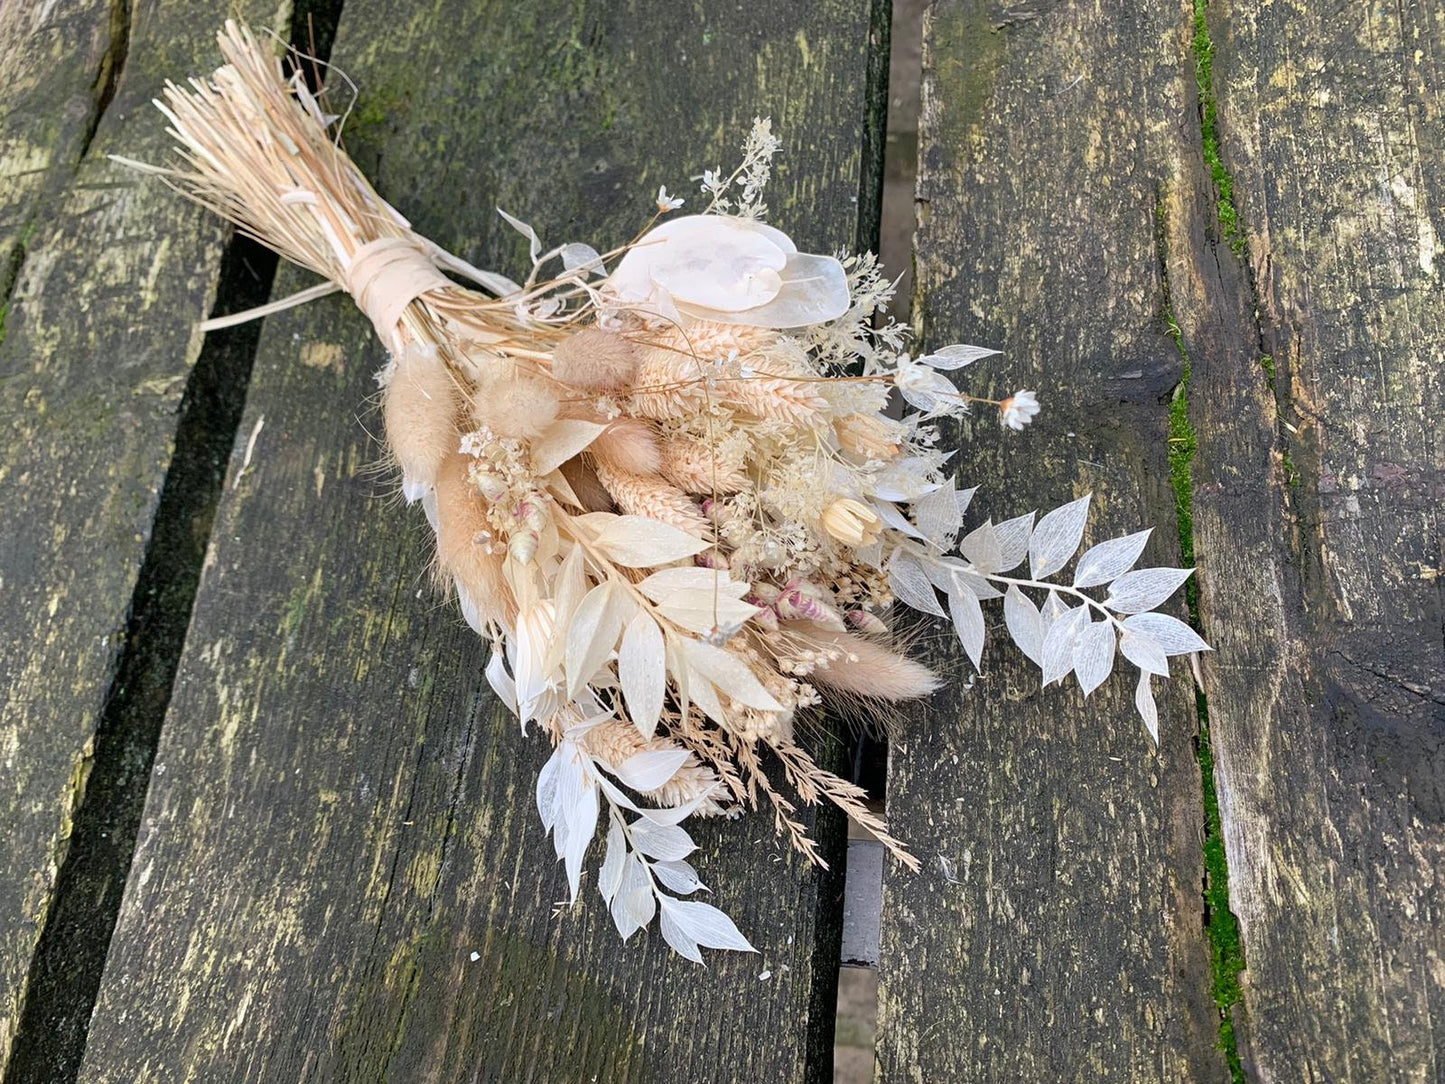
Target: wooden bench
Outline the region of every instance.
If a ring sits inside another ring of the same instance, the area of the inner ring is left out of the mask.
[[[887,755],[887,813],[925,866],[882,870],[878,1074],[891,1081],[1445,1080],[1445,951],[1439,886],[1445,847],[1445,684],[1441,560],[1445,25],[1428,7],[1144,0],[1126,5],[938,0],[925,15],[914,313],[925,343],[986,342],[1005,351],[979,378],[996,393],[1036,387],[1047,408],[1037,427],[1006,438],[988,416],[956,431],[977,514],[1002,517],[1094,491],[1093,538],[1156,523],[1151,557],[1201,566],[1190,614],[1213,644],[1198,697],[1180,676],[1161,699],[1161,748],[1151,752],[1120,680],[1089,700],[1052,688],[1002,643],[971,690],[961,652],[929,647],[956,681],[906,722]],[[843,899],[844,824],[818,817],[831,873],[795,861],[762,815],[699,830],[704,874],[761,952],[687,964],[652,936],[620,944],[602,908],[554,909],[566,888],[530,799],[545,752],[485,691],[482,646],[426,588],[424,532],[386,498],[366,410],[381,349],[351,303],[335,297],[202,339],[196,321],[306,284],[200,211],[106,160],[165,155],[163,125],[148,104],[165,79],[209,71],[219,18],[276,19],[274,3],[0,3],[0,510],[0,1081],[820,1081],[829,1079]],[[507,266],[523,254],[495,207],[526,217],[549,239],[624,239],[656,189],[726,160],[755,115],[772,115],[786,146],[769,201],[773,218],[814,251],[876,244],[890,26],[887,0],[768,4],[332,1],[299,5],[292,39],[330,56],[361,87],[345,129],[357,161],[422,233],[476,262]]]

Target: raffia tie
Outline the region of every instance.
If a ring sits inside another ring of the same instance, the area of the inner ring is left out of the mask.
[[[345,287],[361,310],[368,316],[386,346],[397,349],[397,327],[408,305],[424,293],[452,285],[451,281],[438,271],[431,258],[417,242],[405,237],[388,237],[369,242],[357,250],[346,273]]]

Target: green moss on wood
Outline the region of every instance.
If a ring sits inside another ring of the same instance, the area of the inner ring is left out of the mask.
[[[1246,255],[1247,241],[1238,223],[1238,214],[1233,200],[1234,180],[1222,161],[1217,126],[1217,106],[1213,87],[1212,62],[1214,49],[1206,16],[1207,0],[1193,0],[1195,71],[1200,103],[1203,151],[1217,194],[1216,211],[1222,238],[1239,257]]]
[[[1245,1079],[1233,1019],[1234,1008],[1242,999],[1240,975],[1245,966],[1238,922],[1230,907],[1228,865],[1224,848],[1221,816],[1214,779],[1214,764],[1207,698],[1197,690],[1195,696],[1200,728],[1197,746],[1205,821],[1204,854],[1206,919],[1212,966],[1212,996],[1220,1014],[1220,1046],[1226,1057],[1233,1082],[1244,1084]],[[1191,365],[1181,331],[1170,306],[1166,281],[1165,315],[1169,332],[1183,360],[1181,379],[1169,406],[1169,461],[1176,506],[1181,557],[1187,567],[1195,564],[1192,506],[1192,464],[1197,448],[1197,438],[1189,417],[1189,391]],[[1185,587],[1191,625],[1199,629],[1198,583],[1192,577]]]

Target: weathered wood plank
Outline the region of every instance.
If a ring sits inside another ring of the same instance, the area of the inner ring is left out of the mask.
[[[37,227],[40,203],[71,179],[68,175],[84,152],[113,89],[118,59],[125,53],[125,25],[115,17],[124,9],[108,0],[71,0],[50,4],[5,0],[0,3],[0,86],[6,88],[0,114],[0,310],[13,287],[26,240]]]
[[[885,873],[880,978],[880,1069],[882,1081],[1127,1081],[1217,1079],[1224,1075],[1203,934],[1200,776],[1192,744],[1198,723],[1186,675],[1159,688],[1161,747],[1156,754],[1132,707],[1134,669],[1125,666],[1085,704],[1074,686],[1039,691],[1039,672],[1009,643],[998,610],[982,675],[970,690],[962,686],[968,664],[949,635],[935,661],[956,680],[896,737],[889,754],[887,808],[896,829],[925,863],[916,876],[893,864]],[[998,5],[970,0],[944,0],[930,7],[925,23],[915,307],[926,345],[966,341],[999,347],[1005,354],[969,369],[971,391],[1000,398],[1020,387],[1039,389],[1045,414],[1022,434],[1003,432],[991,410],[962,426],[960,474],[981,487],[970,520],[1000,519],[1094,493],[1089,541],[1158,524],[1144,563],[1178,563],[1167,455],[1168,400],[1184,368],[1167,326],[1168,293],[1158,231],[1186,171],[1197,166],[1187,8],[1165,0],[1118,8],[1066,2]]]
[[[251,461],[228,485],[149,796],[144,827],[90,1035],[83,1081],[175,1079],[620,1080],[827,1079],[838,940],[836,884],[784,856],[765,817],[699,829],[704,874],[761,950],[759,956],[715,955],[705,972],[669,954],[657,936],[622,946],[587,881],[587,907],[553,916],[566,884],[536,817],[531,791],[546,751],[484,693],[482,647],[425,587],[425,528],[390,502],[371,467],[379,452],[358,420],[382,357],[368,325],[347,302],[334,298],[267,322],[237,452],[256,438]],[[523,245],[495,216],[496,205],[530,219],[548,239],[624,240],[647,214],[659,183],[676,192],[699,167],[728,160],[755,114],[772,114],[787,147],[771,201],[775,217],[816,248],[852,245],[856,227],[872,27],[868,10],[842,2],[747,10],[712,5],[450,2],[418,7],[387,0],[350,0],[333,59],[364,88],[348,139],[362,166],[424,233],[475,261],[515,267]],[[841,824],[824,820],[817,828],[841,854]]]
[[[177,1],[148,6],[134,21],[113,23],[110,5],[6,5],[3,23],[33,29],[33,56],[6,47],[6,71],[21,56],[20,96],[4,123],[5,180],[0,185],[1,243],[18,271],[0,335],[0,500],[7,511],[0,519],[0,830],[0,1070],[7,1065],[25,997],[32,955],[51,909],[56,880],[89,775],[95,732],[113,687],[136,585],[168,465],[186,378],[201,345],[193,323],[211,304],[226,230],[106,161],[107,152],[161,155],[165,142],[146,105],[175,65],[205,55],[209,32],[199,26],[205,3]],[[90,97],[97,70],[114,90]],[[103,116],[87,116],[84,104],[108,102]]]
[[[1442,642],[1441,501],[1445,494],[1441,349],[1445,339],[1439,241],[1445,228],[1445,15],[1432,4],[1319,5],[1293,2],[1210,4],[1219,144],[1231,191],[1247,276],[1227,244],[1197,272],[1220,283],[1229,302],[1215,320],[1181,319],[1194,363],[1189,408],[1197,434],[1195,521],[1203,621],[1218,650],[1205,666],[1234,909],[1242,925],[1248,1060],[1258,1080],[1439,1080],[1445,1068],[1445,945],[1439,880],[1445,865],[1445,646]]]

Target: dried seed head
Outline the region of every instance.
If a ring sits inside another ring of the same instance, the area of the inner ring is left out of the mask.
[[[502,575],[502,558],[488,543],[489,527],[485,504],[468,477],[471,457],[453,452],[444,460],[436,478],[437,546],[437,570],[455,582],[470,623],[480,626],[488,622],[507,624],[515,615]]]
[[[586,329],[559,343],[553,352],[552,375],[557,381],[572,387],[608,392],[618,392],[631,385],[639,361],[633,344],[621,335],[597,329]]]
[[[816,647],[822,656],[811,673],[809,681],[825,690],[863,698],[894,701],[918,698],[935,691],[942,680],[928,668],[873,641],[808,622],[795,622],[788,625],[789,632]]]
[[[438,471],[445,458],[455,451],[458,437],[455,426],[456,394],[452,376],[434,351],[407,350],[395,358],[395,369],[384,391],[383,414],[387,442],[401,468],[404,494],[409,504],[418,499],[435,484]]]
[[[540,380],[499,369],[480,382],[471,398],[471,411],[476,424],[487,427],[500,436],[521,439],[535,439],[557,418],[559,401],[550,388]]]
[[[713,448],[708,442],[698,438],[684,435],[666,439],[660,446],[660,473],[670,482],[687,492],[699,494],[726,494],[738,492],[748,487],[741,447]]]
[[[890,631],[888,627],[879,617],[865,610],[856,609],[848,611],[845,615],[846,621],[851,628],[864,635],[877,636],[887,635]]]
[[[698,507],[687,495],[656,476],[638,475],[616,470],[598,461],[595,465],[598,478],[620,508],[629,514],[654,519],[678,528],[699,538],[707,538],[711,533],[710,525],[699,512]]]
[[[616,470],[635,475],[653,475],[658,473],[660,466],[660,455],[652,425],[640,419],[620,418],[600,434],[589,448],[589,452],[600,462]]]

